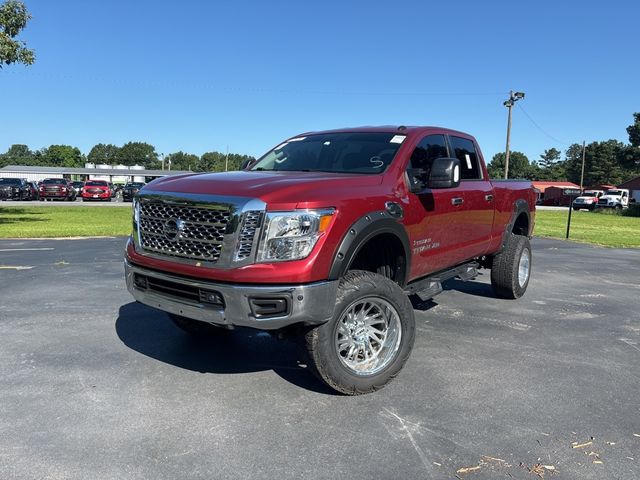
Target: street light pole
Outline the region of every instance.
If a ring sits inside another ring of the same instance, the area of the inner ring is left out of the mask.
[[[504,178],[507,179],[509,171],[510,147],[510,134],[512,118],[512,108],[515,102],[525,97],[525,92],[513,92],[511,89],[509,99],[502,104],[508,108],[508,120],[506,142],[505,165],[505,173]]]
[[[586,145],[586,141],[583,141],[582,162],[581,170],[580,185],[580,189],[581,195],[583,192],[583,183],[584,177],[585,159]]]

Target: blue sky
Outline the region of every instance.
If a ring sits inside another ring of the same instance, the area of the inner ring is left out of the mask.
[[[507,110],[502,104],[510,89],[526,91],[526,97],[513,111],[512,147],[535,159],[548,147],[564,150],[572,142],[616,139],[627,142],[626,127],[632,123],[632,113],[640,110],[640,59],[636,34],[640,3],[631,1],[585,2],[425,2],[324,1],[320,2],[172,1],[26,0],[33,18],[21,36],[37,54],[33,67],[9,66],[0,71],[1,124],[0,153],[16,142],[38,149],[53,144],[72,144],[87,153],[95,143],[150,142],[160,154],[181,150],[197,154],[213,150],[260,155],[284,138],[305,131],[350,126],[395,124],[444,126],[475,134],[487,159],[504,150]]]

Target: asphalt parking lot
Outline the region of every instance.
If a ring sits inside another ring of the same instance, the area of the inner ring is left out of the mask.
[[[526,296],[517,302],[494,299],[486,273],[473,282],[452,281],[432,303],[416,304],[417,334],[414,351],[401,375],[381,392],[356,398],[334,395],[307,372],[294,344],[254,331],[240,330],[210,342],[193,340],[176,328],[164,314],[133,302],[123,282],[123,238],[82,240],[0,241],[0,478],[9,479],[342,478],[357,479],[476,478],[634,479],[640,475],[640,250],[605,249],[556,240],[534,239],[534,273]]]

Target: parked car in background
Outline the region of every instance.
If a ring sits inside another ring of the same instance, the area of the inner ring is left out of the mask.
[[[70,183],[73,187],[76,193],[77,198],[78,197],[81,197],[83,187],[85,182],[81,181],[74,181]]]
[[[9,199],[16,200],[30,200],[30,188],[25,179],[15,178],[0,178],[0,200],[5,200]]]
[[[99,180],[85,181],[82,194],[82,201],[89,201],[96,200],[107,201],[111,201],[112,195],[112,191],[107,181]]]
[[[29,186],[30,192],[30,200],[39,200],[40,196],[39,195],[39,188],[37,182],[33,181],[29,181],[31,182],[27,182]]]
[[[629,204],[629,198],[630,198],[628,189],[609,189],[602,195],[598,201],[598,208],[613,208],[618,209],[627,208]]]
[[[576,198],[573,203],[573,209],[577,211],[577,210],[582,209],[587,209],[591,211],[597,208],[599,198],[605,193],[601,190],[585,190],[582,195]]]
[[[122,197],[123,201],[132,201],[136,193],[146,185],[142,182],[130,182],[125,185],[122,191]]]
[[[56,200],[76,201],[76,194],[74,189],[68,180],[60,178],[49,178],[43,180],[39,187],[39,198],[41,201],[50,200]]]

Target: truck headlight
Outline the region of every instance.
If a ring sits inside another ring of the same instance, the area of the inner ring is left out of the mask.
[[[286,261],[303,259],[310,254],[317,241],[327,230],[330,225],[332,217],[335,212],[334,208],[315,211],[304,210],[285,212],[273,212],[267,213],[257,257],[257,261],[262,262]]]

